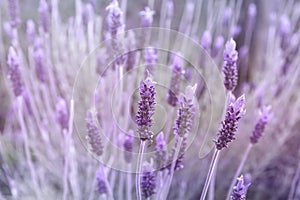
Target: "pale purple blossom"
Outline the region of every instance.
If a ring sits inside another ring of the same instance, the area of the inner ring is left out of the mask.
[[[21,78],[20,63],[20,59],[15,50],[13,47],[10,47],[9,49],[7,63],[9,68],[8,73],[8,78],[11,80],[12,86],[13,91],[16,97],[22,94],[23,88],[23,86]]]
[[[152,26],[153,21],[153,17],[155,13],[155,11],[150,9],[149,7],[145,7],[143,11],[140,11],[141,21],[141,27],[148,27]]]

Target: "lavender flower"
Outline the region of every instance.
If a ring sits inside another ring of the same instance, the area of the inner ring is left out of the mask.
[[[8,0],[8,7],[9,13],[11,20],[11,26],[14,27],[18,27],[16,26],[20,23],[19,16],[19,5],[18,0]]]
[[[131,129],[128,134],[129,135],[126,135],[123,146],[125,151],[124,152],[124,158],[127,163],[130,163],[132,161],[133,155],[132,156],[133,148],[133,139],[134,139],[132,135],[133,135],[133,131]]]
[[[238,98],[238,99],[231,102],[230,103],[227,107],[225,118],[223,122],[222,123],[222,127],[220,131],[218,132],[218,136],[217,140],[214,141],[217,149],[221,150],[226,147],[227,149],[229,143],[234,140],[235,140],[235,135],[237,131],[238,127],[238,123],[241,117],[244,115],[245,111],[244,106],[245,108],[245,96],[243,95]]]
[[[252,131],[252,136],[250,137],[250,141],[252,144],[256,144],[261,137],[265,129],[265,127],[270,119],[272,118],[272,114],[270,113],[271,107],[272,106],[265,106],[259,114],[260,114],[260,118],[256,125],[255,126],[253,133]]]
[[[59,99],[56,105],[56,117],[57,121],[61,127],[61,129],[67,129],[68,127],[68,114],[66,101],[62,98],[59,98]]]
[[[218,36],[217,36],[214,42],[213,48],[211,52],[211,56],[214,57],[216,57],[221,49],[222,49],[224,42],[224,37],[220,35]]]
[[[138,111],[136,115],[136,122],[138,126],[138,132],[142,141],[144,141],[148,140],[152,141],[153,135],[152,131],[150,129],[153,123],[152,115],[153,117],[156,102],[155,101],[155,93],[156,95],[155,88],[155,84],[149,76],[146,80],[142,81],[141,80],[139,91],[140,89],[140,95],[141,99],[138,104],[139,106]]]
[[[230,7],[226,7],[224,11],[222,24],[223,24],[224,27],[228,27],[230,25],[230,21],[232,18],[232,9]]]
[[[170,163],[168,166],[169,170],[171,167],[171,163],[175,154],[177,148],[179,148],[179,153],[177,159],[176,157],[175,170],[179,170],[183,168],[184,167],[183,163],[184,155],[186,150],[187,142],[187,138],[188,134],[191,130],[193,123],[195,111],[195,108],[193,100],[197,85],[193,86],[193,87],[189,86],[186,88],[186,92],[184,96],[183,94],[180,99],[180,104],[177,113],[177,118],[175,122],[174,129],[174,133],[176,137],[176,140],[174,148],[172,150],[171,154],[169,158],[169,163]],[[179,137],[183,138],[182,139],[182,142],[180,147],[178,147],[179,143]]]
[[[156,12],[152,10],[148,7],[144,7],[146,8],[144,10],[140,12],[141,20],[141,26],[142,28],[147,27],[148,27],[152,26],[153,20],[153,16],[155,13]]]
[[[123,13],[120,8],[117,0],[112,0],[112,1],[106,8],[106,9],[108,12],[107,21],[110,35],[113,37],[115,36],[123,30],[124,26],[123,17]]]
[[[154,71],[154,67],[157,61],[158,56],[157,54],[157,50],[155,48],[151,47],[145,50],[144,58],[146,63],[146,71],[150,72],[149,73],[153,75]]]
[[[181,78],[183,73],[183,60],[182,58],[178,56],[174,56],[174,58],[172,68],[172,75],[170,85],[167,96],[167,101],[170,105],[174,107],[178,104],[178,100],[177,96],[179,95],[180,89]]]
[[[168,0],[166,5],[167,9],[167,18],[170,19],[173,17],[174,13],[174,4],[173,0]]]
[[[35,68],[36,74],[39,80],[43,83],[45,83],[46,79],[45,68],[45,62],[44,57],[45,57],[42,45],[43,42],[41,38],[37,37],[35,40],[34,45],[34,54]]]
[[[35,25],[33,21],[32,20],[28,20],[26,24],[26,30],[28,43],[31,45],[35,44],[34,43],[35,38],[36,34],[35,29]]]
[[[88,132],[87,139],[91,147],[92,152],[96,154],[97,156],[101,156],[103,153],[103,146],[101,137],[99,128],[97,127],[95,119],[95,113],[92,112],[94,111],[89,110],[87,111],[86,124],[87,130]]]
[[[237,85],[238,75],[237,65],[238,53],[236,50],[236,44],[234,40],[232,39],[231,39],[226,43],[223,57],[224,59],[224,65],[222,70],[224,74],[225,78],[224,83],[225,86],[228,91],[233,91]]]
[[[105,179],[102,169],[99,169],[96,174],[96,179],[97,183],[96,187],[98,192],[101,194],[107,194],[108,192],[107,185],[106,187]]]
[[[209,30],[205,30],[202,36],[201,41],[201,45],[206,51],[210,52],[210,51],[212,40],[211,32]]]
[[[280,47],[284,50],[289,46],[291,34],[292,34],[292,29],[290,20],[287,15],[282,15],[280,19],[279,36],[280,34],[281,40]]]
[[[12,83],[12,85],[13,91],[16,97],[17,97],[22,94],[23,89],[23,85],[21,81],[20,62],[20,60],[16,53],[15,49],[12,47],[10,47],[9,50],[8,54],[8,58],[7,62],[9,69],[8,74],[9,74],[8,76]]]
[[[49,32],[49,23],[50,25],[49,18],[49,7],[47,2],[45,1],[47,0],[40,0],[39,8],[38,9],[40,17],[40,23],[42,27],[44,32]]]
[[[246,195],[248,188],[249,187],[251,183],[247,183],[245,186],[244,179],[243,175],[242,175],[237,179],[238,181],[237,185],[233,187],[233,191],[231,196],[231,200],[246,200]]]
[[[166,142],[164,138],[164,133],[162,132],[160,132],[156,137],[155,155],[155,157],[156,169],[163,169],[164,166],[167,158],[167,155]]]
[[[142,194],[146,199],[150,197],[154,194],[155,194],[156,184],[156,178],[152,168],[149,164],[145,164],[143,168],[142,179],[141,184],[141,188]]]

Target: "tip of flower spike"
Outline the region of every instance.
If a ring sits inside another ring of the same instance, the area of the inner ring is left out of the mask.
[[[248,15],[251,17],[255,17],[257,13],[257,9],[255,4],[254,3],[250,3],[248,9]]]
[[[197,84],[193,85],[195,86],[187,86],[185,92],[185,97],[189,99],[193,99],[194,96],[197,88]]]
[[[226,42],[225,47],[225,51],[229,52],[237,50],[236,49],[236,43],[233,39],[232,37],[230,40]]]
[[[242,116],[243,115],[245,114],[245,94],[241,95],[234,103],[234,110],[236,111],[240,111]]]
[[[270,104],[269,106],[265,106],[259,111],[259,115],[266,121],[270,120],[271,118],[272,120],[273,114],[274,113],[271,113],[272,106]]]
[[[10,62],[14,62],[12,61],[17,59],[17,54],[14,48],[14,47],[11,46],[9,49],[8,56],[8,60],[7,64],[9,65],[13,63]]]
[[[164,135],[163,131],[162,133],[161,131],[156,137],[156,143],[161,144],[165,144]]]
[[[150,9],[148,6],[144,8],[145,9],[139,12],[140,15],[145,17],[146,18],[152,18],[155,13],[155,11]]]
[[[116,0],[112,0],[110,4],[106,7],[106,10],[110,11],[111,10],[118,8],[119,8],[119,2]]]

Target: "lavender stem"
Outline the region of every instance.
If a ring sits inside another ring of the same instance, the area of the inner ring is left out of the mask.
[[[253,145],[254,144],[250,143],[247,148],[245,152],[238,168],[234,176],[234,178],[233,178],[227,194],[226,200],[229,200],[232,192],[232,190],[234,186],[239,175],[240,175],[245,163],[245,161],[246,161],[251,150]]]
[[[17,98],[18,104],[18,115],[19,121],[24,139],[24,144],[25,152],[27,163],[29,167],[30,172],[33,183],[34,191],[38,199],[40,199],[41,196],[40,191],[41,191],[38,184],[37,179],[36,171],[32,162],[30,153],[28,136],[27,133],[25,124],[22,111],[23,105],[23,98],[24,97],[20,96]]]
[[[142,199],[141,188],[141,179],[140,174],[142,171],[142,161],[145,147],[146,141],[141,140],[141,141],[139,149],[138,159],[137,163],[136,180],[136,191],[137,199],[140,200]]]
[[[210,166],[209,170],[205,183],[200,199],[201,200],[205,200],[205,199],[207,192],[210,182],[211,179],[215,168],[216,164],[218,161],[220,150],[215,149],[215,150]]]
[[[299,162],[296,173],[294,177],[292,182],[291,187],[289,194],[288,200],[292,200],[294,199],[293,197],[295,194],[297,182],[299,180],[300,174],[300,160]]]
[[[132,174],[130,172],[131,167],[131,163],[128,163],[128,167],[127,180],[127,186],[126,188],[127,192],[126,190],[127,194],[127,199],[132,199],[132,191],[131,193],[132,189],[131,187],[132,185]]]

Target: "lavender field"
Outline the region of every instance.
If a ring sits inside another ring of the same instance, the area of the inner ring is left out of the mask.
[[[300,1],[261,0],[140,0],[0,0],[0,199],[79,200],[107,199],[124,200],[144,199],[159,200],[171,199],[188,200],[300,200],[300,31]]]

